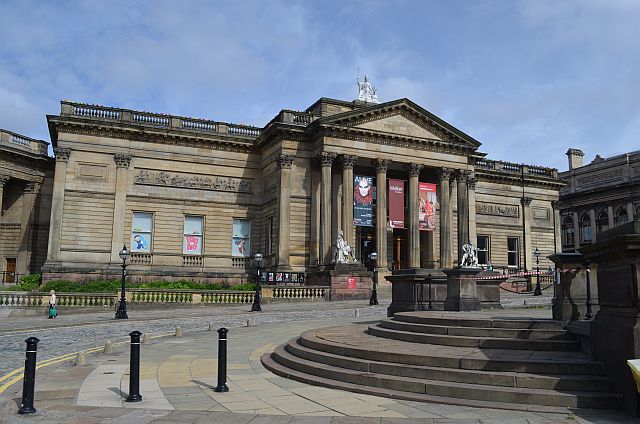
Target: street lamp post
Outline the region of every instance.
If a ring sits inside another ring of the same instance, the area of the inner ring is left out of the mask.
[[[540,284],[539,265],[539,260],[540,252],[537,247],[534,252],[534,253],[536,260],[536,286],[533,294],[534,296],[538,296],[542,295],[542,292]]]
[[[115,319],[128,319],[126,303],[125,292],[126,265],[126,260],[130,257],[130,253],[125,244],[122,249],[119,253],[119,257],[123,260],[122,267],[121,290],[121,297],[119,305],[115,315]]]
[[[585,268],[586,274],[586,312],[585,319],[589,320],[593,319],[594,315],[592,311],[592,301],[591,297],[590,278],[590,266],[591,262],[587,258],[583,264]]]
[[[251,308],[251,312],[262,311],[261,306],[261,273],[260,266],[263,259],[263,255],[259,252],[255,254],[254,259],[256,263],[257,267],[256,285],[256,289],[253,303]]]
[[[377,297],[377,273],[378,275],[377,268],[377,252],[373,252],[368,256],[373,265],[374,270],[373,279],[373,283],[371,297],[369,303],[370,306],[378,305],[379,303]]]

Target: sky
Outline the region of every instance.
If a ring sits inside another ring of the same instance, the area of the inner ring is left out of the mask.
[[[262,127],[282,109],[304,110],[322,96],[350,101],[357,97],[356,72],[367,73],[382,102],[406,97],[483,143],[479,150],[492,159],[567,169],[566,151],[570,147],[582,149],[588,163],[598,154],[605,157],[640,149],[640,0],[322,0],[143,1],[119,0],[46,1],[0,0],[0,128],[49,141],[46,114],[60,114],[60,100],[66,100],[254,125]]]

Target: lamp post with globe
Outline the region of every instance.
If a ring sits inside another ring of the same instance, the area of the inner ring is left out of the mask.
[[[369,258],[371,261],[373,265],[374,270],[373,277],[373,283],[371,296],[369,304],[371,306],[380,304],[379,303],[377,297],[377,252],[374,252],[370,253]]]
[[[262,311],[261,306],[261,271],[260,266],[263,259],[263,255],[259,252],[255,254],[254,259],[256,263],[257,267],[256,285],[256,289],[253,303],[251,308],[251,312]]]
[[[538,296],[542,295],[541,285],[540,285],[539,264],[539,260],[540,252],[537,247],[534,252],[534,255],[536,259],[536,286],[533,294],[534,296]]]
[[[115,319],[128,319],[126,303],[125,292],[126,264],[126,262],[129,258],[131,254],[125,244],[122,249],[119,253],[119,257],[123,260],[122,267],[121,290],[121,297],[119,305],[115,315]]]

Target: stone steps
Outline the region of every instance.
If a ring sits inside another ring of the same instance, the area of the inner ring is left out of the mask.
[[[484,314],[445,312],[399,312],[394,315],[393,320],[411,323],[423,324],[440,325],[454,327],[489,328],[516,329],[563,330],[561,322],[548,319],[531,319],[515,318],[511,319],[499,318],[489,318]]]

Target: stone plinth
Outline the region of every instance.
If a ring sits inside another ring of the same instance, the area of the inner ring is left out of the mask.
[[[444,310],[451,311],[480,311],[480,302],[477,291],[476,275],[483,270],[480,268],[455,268],[453,269],[446,269],[442,271],[447,275],[447,296],[444,305]]]
[[[640,404],[632,374],[626,363],[627,360],[640,358],[640,303],[639,294],[640,272],[640,221],[635,221],[598,235],[598,242],[593,245],[585,246],[581,250],[585,258],[597,263],[597,287],[600,308],[591,327],[591,341],[596,359],[603,362],[608,376],[615,380],[617,392],[622,393],[624,408],[627,412],[636,416],[640,415]]]
[[[329,300],[369,299],[372,291],[373,272],[367,271],[363,264],[359,263],[351,263],[349,264],[333,264],[329,265],[322,270],[314,271],[310,271],[307,275],[306,284],[316,286],[330,286]]]
[[[560,271],[560,279],[559,284],[554,284],[554,294],[552,304],[552,315],[554,320],[562,321],[565,325],[569,322],[584,319],[586,314],[586,275],[583,265],[585,258],[581,253],[559,253],[549,257],[555,264],[556,269]],[[597,264],[590,265],[591,270],[590,275],[592,312],[595,314],[599,309],[598,303],[597,276]]]
[[[385,277],[392,284],[392,301],[387,310],[387,316],[392,316],[397,312],[403,312],[424,310],[428,310],[429,292],[429,280],[431,280],[431,302],[433,310],[443,310],[443,303],[447,293],[446,286],[446,275],[439,270],[431,269],[407,269],[393,271],[392,275]]]

